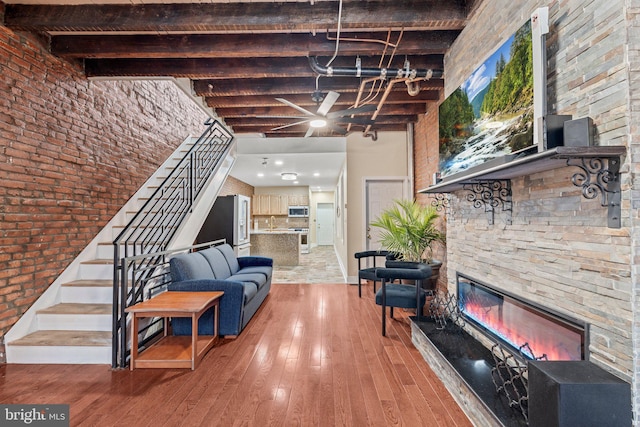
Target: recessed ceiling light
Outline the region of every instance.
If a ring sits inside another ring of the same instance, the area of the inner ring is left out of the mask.
[[[293,184],[298,184],[299,182],[298,181],[294,181]]]
[[[278,166],[279,166],[283,165],[283,161],[281,160],[277,160],[273,163]]]
[[[297,175],[298,174],[289,172],[287,173],[283,173],[281,174],[281,178],[282,180],[286,180],[293,181],[297,179]]]
[[[316,172],[312,175],[315,177],[319,177],[320,175],[320,173]]]
[[[264,173],[258,173],[257,176],[260,177],[264,177]]]

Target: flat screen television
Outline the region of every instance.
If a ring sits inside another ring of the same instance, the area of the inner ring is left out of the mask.
[[[539,151],[542,146],[538,130],[543,116],[546,81],[545,74],[544,35],[547,31],[547,10],[540,9],[505,41],[452,93],[439,106],[439,135],[440,177],[445,178],[484,164],[495,159],[508,159],[510,155],[527,151]]]

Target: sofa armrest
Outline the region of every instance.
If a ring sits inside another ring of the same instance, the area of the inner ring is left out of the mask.
[[[209,279],[193,279],[168,284],[168,291],[190,291],[194,292],[203,291],[223,291],[224,293],[220,300],[220,330],[237,330],[239,332],[244,304],[244,283],[237,281]]]
[[[256,266],[264,266],[273,267],[273,259],[268,257],[256,256],[246,256],[244,257],[239,257],[237,258],[239,265],[241,269],[245,267]]]

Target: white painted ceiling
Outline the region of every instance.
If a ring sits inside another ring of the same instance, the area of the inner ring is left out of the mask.
[[[346,160],[346,137],[272,138],[266,138],[237,134],[237,159],[230,173],[235,178],[255,187],[280,186],[309,186],[311,191],[333,191],[337,183],[339,175]],[[298,174],[298,179],[294,181],[286,181],[281,179],[281,173],[292,172]]]

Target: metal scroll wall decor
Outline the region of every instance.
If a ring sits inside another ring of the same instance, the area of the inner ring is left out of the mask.
[[[576,173],[572,176],[571,181],[575,186],[582,188],[582,194],[585,199],[594,199],[601,196],[601,205],[608,208],[608,226],[612,228],[621,228],[621,197],[619,171],[620,167],[620,158],[585,158],[571,159],[567,159],[567,165],[577,167],[582,170]]]
[[[494,213],[497,208],[501,207],[502,211],[507,213],[506,224],[512,225],[512,201],[511,180],[485,180],[475,182],[465,183],[462,188],[469,192],[465,198],[471,202],[475,208],[480,208],[484,207],[489,225],[494,225]]]

